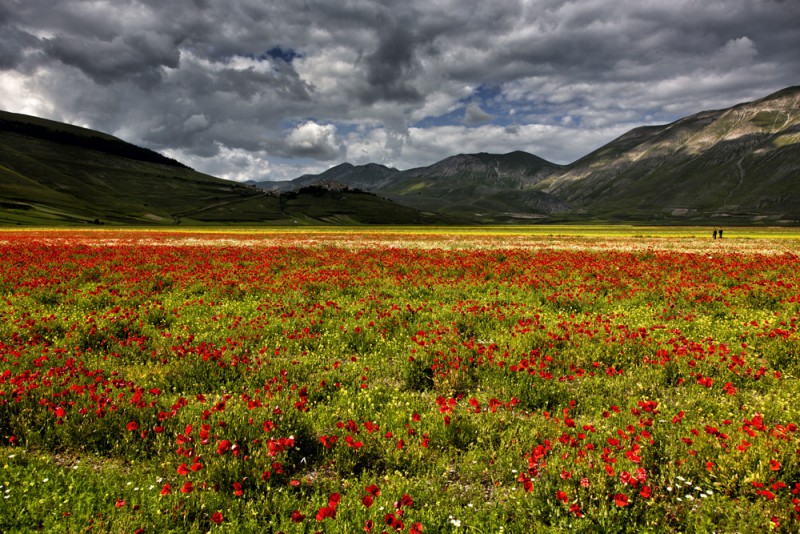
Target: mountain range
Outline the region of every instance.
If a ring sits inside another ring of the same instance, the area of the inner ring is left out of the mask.
[[[262,182],[254,184],[261,188],[285,191],[323,181],[337,182],[369,191],[409,207],[475,216],[477,220],[506,221],[533,219],[554,221],[587,220],[681,223],[731,221],[742,224],[764,221],[780,224],[800,224],[800,86],[785,89],[757,101],[740,104],[727,109],[701,112],[665,125],[636,128],[569,165],[558,165],[521,151],[500,155],[482,153],[454,155],[430,166],[402,171],[374,164],[355,166],[345,163],[317,175],[305,175],[289,182]]]
[[[800,224],[800,86],[787,88],[762,99],[721,110],[705,111],[665,125],[640,127],[630,131],[571,164],[561,166],[520,150],[506,154],[458,154],[428,166],[403,171],[373,163],[364,165],[340,164],[318,175],[305,175],[290,181],[241,184],[198,173],[176,161],[96,131],[29,116],[0,111],[0,224],[458,224],[593,221],[668,224]]]

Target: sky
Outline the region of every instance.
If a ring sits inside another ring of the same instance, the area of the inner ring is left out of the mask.
[[[1,0],[0,5],[0,109],[53,119],[106,132],[138,145],[157,150],[200,171],[230,180],[283,180],[322,171],[346,161],[354,164],[377,163],[403,169],[429,165],[457,153],[526,151],[556,163],[570,163],[633,128],[649,124],[664,124],[697,112],[755,100],[800,81],[800,0],[96,0]]]

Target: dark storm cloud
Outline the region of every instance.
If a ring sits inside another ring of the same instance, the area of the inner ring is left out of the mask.
[[[413,86],[412,82],[419,67],[415,56],[416,52],[417,40],[413,33],[408,30],[407,26],[394,23],[392,28],[383,35],[376,50],[365,58],[367,89],[361,95],[363,101],[370,104],[380,100],[407,103],[419,102],[424,99],[423,95]]]
[[[279,178],[354,156],[410,168],[468,149],[527,150],[563,163],[576,158],[634,126],[671,120],[695,112],[757,98],[800,81],[800,2],[771,0],[523,0],[503,2],[468,0],[366,0],[265,2],[261,0],[6,0],[0,4],[0,104],[9,110],[37,114],[101,129],[184,159],[194,166],[244,180],[250,172],[265,172]],[[296,169],[275,163],[296,159]]]
[[[65,64],[79,69],[96,82],[105,84],[127,78],[145,80],[153,84],[158,83],[161,79],[164,68],[175,68],[179,65],[180,53],[177,47],[167,35],[151,34],[128,35],[111,40],[89,39],[73,36],[59,36],[49,39],[44,39],[43,49],[45,53]]]
[[[37,39],[33,36],[10,25],[0,23],[0,70],[5,70],[17,68],[22,62],[27,51],[35,47]]]

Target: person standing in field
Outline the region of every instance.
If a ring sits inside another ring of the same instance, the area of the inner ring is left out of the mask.
[[[718,233],[719,233],[719,238],[722,239],[723,235],[723,231],[721,228]]]
[[[712,234],[714,241],[717,237],[717,231],[715,227],[713,230],[713,232]]]

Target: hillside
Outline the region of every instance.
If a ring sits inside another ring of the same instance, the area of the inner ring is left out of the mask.
[[[352,191],[309,191],[282,195],[195,172],[184,165],[152,151],[132,145],[107,134],[43,119],[0,111],[0,224],[354,224],[435,224],[455,221],[435,214],[426,214],[364,192]]]
[[[606,219],[697,220],[733,220],[737,222],[769,221],[800,222],[800,86],[776,93],[756,102],[742,104],[723,110],[702,112],[664,126],[646,127],[633,130],[569,166],[565,172],[553,174],[538,184],[537,189],[556,196],[574,208],[575,212]]]

